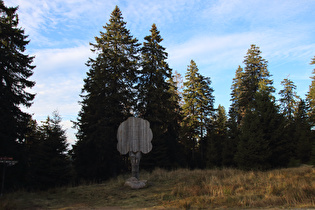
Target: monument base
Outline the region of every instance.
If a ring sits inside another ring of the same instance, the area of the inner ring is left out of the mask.
[[[138,189],[145,188],[147,185],[147,180],[138,180],[138,179],[134,177],[130,177],[132,178],[127,179],[125,183],[125,186],[129,186],[132,189]]]

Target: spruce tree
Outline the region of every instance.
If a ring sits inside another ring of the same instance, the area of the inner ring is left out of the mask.
[[[25,176],[25,183],[24,187],[26,187],[30,189],[34,189],[39,187],[39,184],[34,174],[36,169],[35,165],[36,165],[34,161],[38,161],[38,159],[37,154],[41,152],[41,148],[39,147],[40,143],[40,136],[39,127],[37,121],[33,119],[31,119],[28,124],[27,131],[25,135],[24,144],[25,153],[24,151],[25,157],[24,156],[23,160],[25,163],[26,169],[24,170]]]
[[[172,75],[171,79],[168,80],[168,81],[171,85],[171,92],[173,93],[174,99],[175,100],[177,100],[180,107],[183,105],[183,80],[182,75],[175,70]]]
[[[32,64],[34,58],[24,53],[26,49],[26,45],[29,43],[23,29],[18,27],[19,20],[18,18],[17,11],[18,7],[6,7],[3,1],[0,0],[0,81],[1,79],[0,88],[0,157],[7,156],[17,158],[20,153],[18,144],[23,140],[26,129],[31,116],[21,110],[21,106],[30,107],[35,95],[26,91],[27,88],[32,88],[35,84],[35,82],[29,80],[33,73],[34,66]]]
[[[6,172],[5,185],[6,190],[11,187],[24,187],[25,181],[26,167],[24,141],[28,123],[32,116],[20,109],[23,107],[30,107],[35,96],[36,95],[27,91],[34,86],[36,82],[30,81],[35,66],[32,65],[34,57],[30,56],[25,53],[26,47],[29,43],[28,37],[23,29],[19,26],[18,12],[18,7],[7,7],[2,0],[0,0],[0,85],[0,157],[10,157],[19,162]],[[3,167],[0,167],[0,173],[2,174]],[[2,182],[2,175],[0,178],[0,182]]]
[[[227,118],[226,114],[225,109],[223,106],[219,105],[216,113],[214,119],[215,119],[213,123],[213,128],[212,132],[208,135],[208,141],[207,158],[208,156],[207,162],[207,166],[210,167],[221,167],[222,165],[222,160],[223,154],[222,154],[225,143],[227,132]]]
[[[297,160],[301,163],[305,164],[309,162],[311,158],[311,157],[313,142],[311,130],[311,124],[309,120],[309,118],[307,114],[309,110],[309,108],[307,104],[304,100],[300,100],[297,111],[294,118],[294,124],[296,129],[294,135],[295,133],[294,137],[295,143],[294,141],[295,154],[296,160]]]
[[[61,122],[61,118],[59,114],[55,111],[52,116],[53,117],[48,116],[46,120],[39,127],[38,125],[37,134],[38,139],[33,139],[32,145],[29,145],[30,149],[29,160],[29,178],[30,183],[33,183],[33,188],[46,189],[52,187],[60,186],[68,184],[71,179],[71,163],[69,158],[67,154],[68,150],[68,145],[66,136],[65,131],[60,124]]]
[[[141,60],[141,73],[139,79],[139,83],[137,87],[138,93],[138,116],[149,121],[153,134],[153,141],[152,139],[153,148],[151,152],[143,157],[142,164],[143,167],[160,167],[171,168],[178,164],[178,143],[179,121],[179,99],[176,91],[176,87],[172,78],[172,71],[169,67],[166,61],[168,55],[165,51],[165,48],[160,44],[163,40],[155,24],[153,24],[151,30],[150,29],[151,34],[145,37],[145,41],[141,50],[142,59]]]
[[[264,91],[259,91],[255,94],[251,109],[246,109],[246,111],[241,128],[240,140],[235,157],[238,165],[241,168],[249,170],[263,170],[281,166],[285,166],[288,162],[287,142],[283,137],[283,117],[278,113],[278,109],[269,92],[262,90]]]
[[[229,116],[226,124],[227,128],[227,132],[226,137],[223,143],[222,150],[222,165],[226,167],[236,167],[236,164],[234,159],[237,150],[237,146],[239,142],[239,137],[240,131],[238,122],[238,118],[239,114],[235,111],[233,107],[231,105],[231,107],[228,114]]]
[[[239,100],[239,104],[241,111],[243,114],[240,126],[240,140],[235,157],[235,159],[239,167],[246,169],[267,169],[286,165],[289,157],[289,152],[287,152],[289,145],[287,139],[283,137],[284,135],[284,123],[283,118],[279,113],[279,109],[275,103],[275,99],[272,94],[274,91],[273,82],[270,78],[269,80],[270,74],[267,68],[267,61],[260,56],[261,52],[255,45],[251,45],[244,60],[245,67],[242,76],[241,92]]]
[[[293,117],[298,104],[299,98],[299,97],[296,92],[296,87],[293,82],[289,79],[285,79],[280,83],[283,85],[284,89],[279,91],[279,93],[281,97],[279,100],[280,102],[282,112],[284,115],[288,120],[292,120]]]
[[[240,99],[242,92],[242,83],[243,73],[243,68],[240,66],[239,66],[235,73],[235,76],[232,83],[231,90],[232,90],[231,97],[230,101],[232,102],[230,107],[236,115],[235,115],[237,123],[239,123],[242,115],[241,110],[240,103]]]
[[[240,125],[241,117],[244,116],[244,112],[245,110],[240,105],[240,98],[242,93],[243,87],[242,88],[243,83],[242,81],[244,72],[242,67],[240,65],[236,70],[234,79],[233,80],[231,88],[232,91],[230,95],[231,95],[231,100],[230,98],[231,104],[229,110],[229,117],[227,121],[227,135],[222,147],[222,162],[223,166],[229,166],[227,167],[236,166],[235,160],[234,159],[236,151],[237,146],[239,141]]]
[[[310,77],[312,80],[311,85],[309,87],[309,92],[307,93],[306,98],[309,104],[310,108],[309,115],[311,119],[312,125],[315,126],[315,70],[314,68],[312,74],[314,75]],[[313,65],[315,65],[315,55],[310,64]]]
[[[285,119],[284,134],[283,138],[287,139],[287,151],[289,154],[290,158],[289,166],[293,166],[295,165],[297,161],[295,153],[296,147],[296,136],[297,128],[295,124],[294,117],[295,112],[298,108],[298,103],[299,97],[295,91],[296,87],[292,81],[288,79],[284,79],[281,83],[284,87],[284,89],[279,91],[281,98],[279,99],[280,103],[281,112]]]
[[[256,92],[260,89],[265,89],[269,93],[274,93],[274,87],[272,86],[273,82],[269,77],[271,76],[267,68],[268,66],[266,60],[262,58],[260,48],[255,45],[251,45],[251,47],[248,51],[243,62],[245,65],[244,69],[244,73],[242,73],[242,82],[240,86],[241,90],[241,93],[239,97],[239,102],[240,110],[244,113],[246,109],[250,107],[254,99]]]
[[[186,81],[184,83],[183,97],[184,101],[183,107],[183,129],[181,138],[186,148],[188,154],[188,158],[191,166],[193,167],[197,165],[203,165],[206,159],[205,155],[206,145],[206,137],[209,132],[211,128],[211,121],[214,114],[214,110],[213,106],[214,102],[213,89],[211,86],[211,81],[209,77],[205,77],[200,74],[197,65],[192,59],[185,76]],[[199,154],[200,161],[197,159]]]
[[[315,125],[315,70],[314,68],[312,73],[313,75],[314,76],[310,77],[312,80],[311,84],[309,87],[309,91],[306,96],[309,106],[309,114],[308,112],[310,122],[312,127],[311,128],[311,133],[313,141],[312,144],[312,149],[311,162],[314,166],[315,164]],[[314,56],[310,64],[313,65],[315,65],[315,56]]]
[[[117,130],[121,122],[131,116],[136,103],[135,84],[137,81],[139,54],[139,44],[137,39],[132,37],[123,19],[120,9],[116,6],[111,14],[109,22],[104,26],[105,32],[100,32],[100,37],[95,37],[96,44],[91,44],[92,48],[91,50],[96,53],[96,58],[90,58],[86,64],[90,69],[84,82],[84,84],[81,95],[82,99],[81,103],[82,107],[76,125],[78,129],[77,136],[78,140],[74,146],[73,155],[76,170],[79,178],[98,181],[106,179],[119,173],[123,168],[122,158],[116,148],[117,142]]]

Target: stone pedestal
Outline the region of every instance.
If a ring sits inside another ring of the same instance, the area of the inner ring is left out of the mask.
[[[130,177],[132,178],[127,179],[125,183],[125,186],[129,186],[132,189],[138,189],[145,188],[147,185],[147,180],[138,180],[138,179],[134,177]]]
[[[134,177],[138,179],[139,179],[139,167],[141,156],[141,152],[131,152],[130,150],[129,155],[131,161],[132,171],[132,177]]]

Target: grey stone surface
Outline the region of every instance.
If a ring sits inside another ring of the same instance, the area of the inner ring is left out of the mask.
[[[120,153],[124,155],[128,153],[130,158],[132,169],[132,176],[137,180],[127,180],[125,185],[127,185],[134,189],[144,188],[146,181],[139,181],[139,168],[141,156],[141,152],[145,154],[149,153],[152,149],[152,143],[151,143],[153,136],[152,130],[150,128],[150,124],[147,120],[139,118],[133,117],[129,117],[126,121],[122,122],[118,128],[117,135],[118,142],[117,145],[117,149]]]
[[[127,186],[131,188],[132,189],[138,189],[145,188],[147,185],[147,180],[138,180],[138,179],[134,177],[130,177],[132,178],[127,179],[125,183],[125,186]]]

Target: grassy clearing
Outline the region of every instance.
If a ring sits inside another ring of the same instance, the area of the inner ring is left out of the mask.
[[[261,172],[256,172],[252,171],[248,172],[233,169],[211,170],[193,170],[181,169],[174,171],[166,171],[161,169],[157,169],[151,173],[141,172],[141,179],[148,179],[149,185],[147,188],[139,190],[132,190],[124,186],[124,182],[129,176],[119,176],[118,178],[99,184],[84,185],[76,187],[59,188],[43,192],[29,193],[21,191],[6,195],[0,199],[0,209],[101,209],[105,209],[109,207],[116,208],[229,208],[315,208],[315,168],[307,166],[297,168],[283,169]]]

